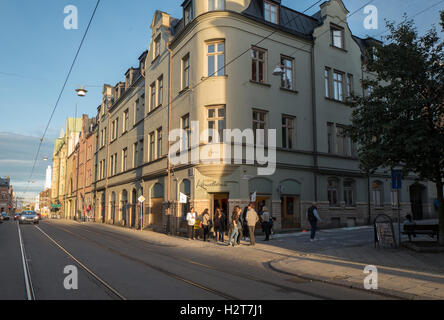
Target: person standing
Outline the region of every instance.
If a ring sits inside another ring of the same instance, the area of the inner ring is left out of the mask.
[[[209,236],[211,220],[210,214],[208,209],[205,209],[202,215],[202,220],[203,236],[203,241],[205,242],[209,241]]]
[[[225,222],[225,218],[221,210],[218,208],[216,211],[214,223],[215,233],[216,238],[216,242],[224,242]]]
[[[315,201],[309,209],[308,208],[307,217],[309,222],[311,226],[311,236],[310,240],[311,242],[315,241],[316,232],[317,230],[317,226],[318,222],[322,222],[322,220],[319,215],[318,212],[317,204]]]
[[[271,221],[271,216],[266,206],[263,207],[262,222],[262,227],[266,236],[265,240],[263,241],[270,241],[271,227],[270,219]]]
[[[243,238],[245,241],[249,237],[247,219],[246,221],[247,214],[249,207],[250,206],[248,206],[244,208],[242,215],[242,219],[243,230],[242,235],[243,233]]]
[[[248,207],[248,212],[247,210],[246,218],[250,240],[250,244],[251,246],[255,246],[255,236],[254,231],[255,233],[255,227],[259,219],[258,215],[254,208],[254,204],[250,203]]]
[[[188,214],[187,212],[187,217],[186,217],[188,228],[188,236],[189,240],[194,240],[194,227],[196,219],[196,211],[195,213],[193,206]]]

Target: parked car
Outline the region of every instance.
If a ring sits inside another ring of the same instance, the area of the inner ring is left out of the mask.
[[[14,221],[16,221],[20,218],[21,214],[22,213],[16,213],[14,217]]]
[[[9,215],[5,212],[2,212],[1,214],[3,222],[4,221],[9,221],[10,219]]]
[[[22,213],[19,219],[19,224],[39,224],[39,219],[36,212],[32,211],[26,211]]]

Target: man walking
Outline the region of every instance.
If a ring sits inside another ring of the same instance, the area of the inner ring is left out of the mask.
[[[190,210],[190,212],[188,213],[186,218],[188,226],[188,236],[189,240],[194,240],[194,227],[196,219],[196,211],[195,213],[193,206]]]
[[[311,226],[311,236],[310,240],[311,242],[315,241],[315,239],[317,228],[317,223],[322,221],[318,213],[317,203],[315,201],[310,208],[308,210],[307,217],[309,222]]]
[[[257,213],[254,209],[254,204],[250,203],[248,207],[248,212],[247,210],[246,218],[250,240],[250,245],[253,246],[255,245],[255,235],[254,235],[256,223],[260,220]]]

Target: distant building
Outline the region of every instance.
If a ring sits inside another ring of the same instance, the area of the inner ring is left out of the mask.
[[[40,211],[43,216],[47,216],[50,214],[51,208],[51,189],[47,189],[39,194],[39,201]]]
[[[0,212],[14,213],[13,212],[14,208],[13,204],[14,198],[14,194],[12,186],[10,184],[10,178],[8,177],[6,178],[0,178]]]

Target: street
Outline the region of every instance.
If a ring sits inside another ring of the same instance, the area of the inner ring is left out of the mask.
[[[1,263],[0,284],[0,300],[16,299],[57,300],[212,300],[220,299],[233,300],[279,300],[386,299],[386,297],[359,290],[302,279],[273,271],[268,266],[269,257],[265,254],[267,250],[265,245],[259,243],[255,249],[245,245],[234,248],[224,246],[220,244],[199,242],[147,232],[141,232],[96,224],[80,224],[69,221],[43,221],[38,225],[21,225],[11,220],[0,225],[0,259]],[[78,290],[66,290],[63,282],[68,275],[64,273],[65,266],[75,265],[78,270]],[[20,238],[22,238],[25,259],[22,259]]]

